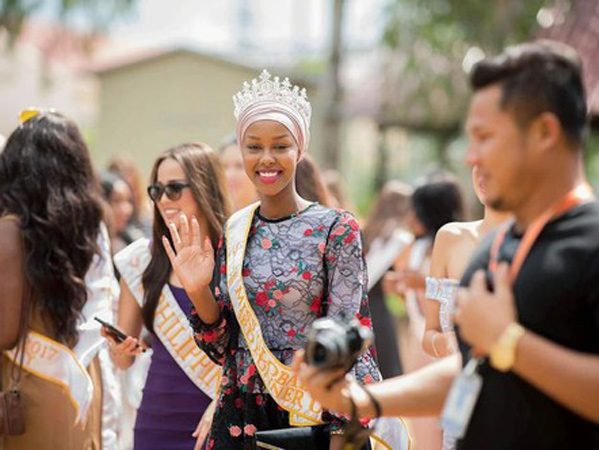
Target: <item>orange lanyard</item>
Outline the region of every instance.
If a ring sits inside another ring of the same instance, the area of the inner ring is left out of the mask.
[[[511,283],[513,284],[524,262],[536,240],[548,222],[573,208],[594,198],[593,190],[587,182],[580,184],[569,192],[559,201],[543,213],[529,225],[515,254],[509,270],[509,275]],[[497,234],[491,248],[489,264],[489,270],[494,274],[499,264],[498,258],[499,250],[505,239],[506,234],[513,221],[509,221]]]

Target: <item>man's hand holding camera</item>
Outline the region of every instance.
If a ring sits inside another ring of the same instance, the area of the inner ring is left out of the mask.
[[[371,399],[364,390],[352,376],[345,373],[344,369],[330,370],[324,369],[307,364],[304,359],[304,350],[296,352],[292,366],[308,392],[325,408],[338,414],[350,415],[352,411],[351,400],[355,404],[358,417],[374,418],[377,414],[377,410]]]
[[[351,401],[355,402],[359,417],[375,417],[377,410],[372,400],[360,385],[347,373],[354,364],[360,354],[365,351],[372,340],[372,332],[368,329],[359,325],[356,320],[348,321],[340,321],[327,318],[322,318],[315,322],[309,333],[305,351],[301,350],[296,353],[292,366],[307,389],[315,399],[319,401],[323,407],[336,413],[348,415],[352,413]]]

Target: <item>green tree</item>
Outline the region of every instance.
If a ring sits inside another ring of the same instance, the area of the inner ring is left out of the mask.
[[[87,25],[87,33],[90,37],[103,30],[119,16],[130,11],[136,0],[55,0],[55,18],[60,24],[69,25],[75,17],[84,18]],[[12,46],[22,31],[26,21],[43,7],[47,7],[47,1],[39,0],[0,0],[0,32],[5,32],[8,37],[8,45]]]
[[[382,40],[386,55],[385,79],[384,84],[385,94],[379,121],[381,132],[393,127],[401,127],[430,137],[440,166],[449,166],[448,144],[459,135],[461,128],[460,124],[466,110],[468,95],[466,72],[473,63],[484,56],[498,53],[507,45],[529,39],[537,25],[536,16],[543,6],[568,3],[564,0],[390,0],[385,13],[386,22]],[[379,186],[386,178],[386,164],[380,163],[376,179]],[[379,161],[386,161],[386,147],[381,145]]]

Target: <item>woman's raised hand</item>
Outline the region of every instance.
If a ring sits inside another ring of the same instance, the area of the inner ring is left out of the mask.
[[[196,217],[192,217],[190,226],[186,215],[180,215],[180,234],[173,222],[168,224],[174,246],[174,250],[166,236],[161,237],[166,252],[170,260],[175,274],[190,297],[208,287],[212,279],[215,264],[213,247],[208,236],[202,238],[199,223]]]

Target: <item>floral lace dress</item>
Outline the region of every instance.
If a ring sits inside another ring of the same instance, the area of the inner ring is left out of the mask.
[[[314,320],[325,315],[335,317],[343,313],[349,317],[357,316],[364,325],[371,326],[366,290],[367,278],[359,227],[352,215],[343,211],[329,209],[317,204],[313,204],[302,211],[284,219],[268,220],[256,212],[252,224],[243,266],[243,277],[249,300],[261,325],[263,337],[273,354],[283,363],[290,364],[295,351],[304,347],[307,331]],[[219,274],[215,283],[215,296],[221,310],[220,319],[213,325],[204,324],[193,309],[190,316],[197,343],[210,357],[223,366],[222,384],[207,449],[250,449],[252,437],[257,430],[289,428],[288,413],[277,405],[266,389],[253,361],[247,345],[234,314],[228,294],[226,275],[226,241],[221,241],[217,252],[216,267]],[[381,380],[372,348],[361,356],[352,370],[357,379],[365,383]],[[323,418],[338,428],[345,419],[325,412]]]

